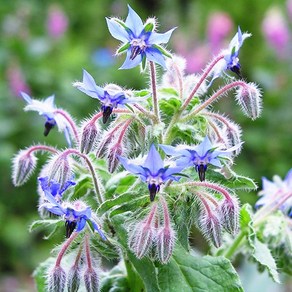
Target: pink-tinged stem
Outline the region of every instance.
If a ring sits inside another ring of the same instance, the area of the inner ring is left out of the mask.
[[[55,154],[58,153],[58,150],[52,147],[44,145],[34,145],[27,149],[27,155],[28,155],[33,152],[38,151],[45,151],[55,153]]]
[[[146,223],[147,225],[151,225],[152,222],[154,217],[156,214],[157,208],[157,204],[153,204],[153,205],[147,219]]]
[[[220,60],[224,58],[224,55],[219,55],[210,63],[204,71],[204,73],[202,74],[200,79],[192,91],[187,99],[186,99],[181,108],[181,112],[186,109],[186,108],[204,81],[210,73],[213,68]]]
[[[161,196],[160,197],[160,201],[162,205],[164,218],[164,227],[166,228],[170,228],[170,219],[168,207],[166,200]]]
[[[157,120],[156,119],[155,115],[154,115],[149,111],[143,107],[137,104],[134,104],[135,109],[136,108],[142,113],[146,116],[153,120]]]
[[[79,138],[78,131],[76,125],[70,116],[64,111],[60,109],[58,109],[53,113],[57,113],[63,116],[68,122],[69,123],[72,130],[77,143],[79,143]]]
[[[68,156],[66,155],[74,154],[84,159],[89,169],[90,170],[94,185],[98,203],[101,204],[103,203],[103,200],[99,185],[97,176],[96,175],[94,168],[89,158],[84,154],[75,149],[67,149],[60,155]]]
[[[60,267],[61,261],[66,251],[71,244],[78,235],[78,232],[73,232],[70,237],[66,240],[61,249],[57,257],[55,267]]]
[[[204,206],[206,211],[207,211],[208,215],[208,216],[212,216],[212,211],[209,205],[204,197],[198,192],[195,193],[195,194],[200,200]]]
[[[247,87],[247,84],[245,82],[241,81],[236,81],[226,85],[217,91],[209,98],[207,100],[197,107],[190,113],[184,117],[183,118],[182,120],[186,120],[200,112],[202,110],[206,108],[222,95],[230,90],[235,88],[239,86],[246,87]]]
[[[85,251],[87,263],[88,270],[92,270],[92,263],[90,251],[89,236],[90,235],[86,234],[85,239]]]
[[[179,87],[179,96],[182,100],[183,96],[183,79],[181,73],[181,72],[178,67],[176,63],[173,63],[173,67],[174,66],[178,79],[177,77],[178,81]]]
[[[124,125],[122,130],[121,131],[119,135],[119,137],[117,141],[117,144],[120,144],[122,141],[127,130],[129,126],[133,120],[131,119],[129,119]]]
[[[157,125],[160,121],[159,105],[158,101],[157,92],[156,75],[156,71],[154,62],[150,61],[150,77],[152,90],[152,94],[153,106],[154,114],[156,118],[156,123]]]
[[[220,131],[219,131],[217,126],[213,122],[209,120],[208,122],[211,127],[214,131],[219,141],[219,142],[223,142],[224,144],[224,140],[220,133]]]

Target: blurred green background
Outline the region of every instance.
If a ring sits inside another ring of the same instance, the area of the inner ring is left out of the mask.
[[[172,52],[187,57],[189,73],[200,72],[213,55],[226,45],[236,32],[239,24],[243,31],[251,32],[253,36],[245,42],[240,54],[243,75],[247,80],[256,82],[263,90],[263,112],[261,118],[253,122],[244,116],[232,98],[226,98],[216,105],[217,109],[223,111],[242,127],[244,144],[242,153],[236,160],[235,168],[238,172],[255,179],[260,187],[262,175],[270,178],[277,173],[283,178],[292,165],[292,115],[291,111],[292,105],[292,1],[258,0],[224,0],[204,1],[178,0],[120,1],[102,0],[89,1],[65,0],[61,1],[17,0],[12,1],[0,0],[0,28],[1,32],[0,55],[0,144],[0,178],[1,182],[0,215],[1,226],[0,231],[0,291],[31,291],[32,283],[30,276],[37,264],[47,258],[53,243],[42,239],[43,232],[28,234],[28,226],[33,220],[38,218],[37,207],[38,196],[36,192],[36,174],[22,187],[14,188],[11,182],[11,159],[18,150],[39,142],[64,147],[65,143],[63,136],[55,130],[45,139],[43,135],[43,120],[37,113],[23,112],[24,101],[19,98],[19,90],[29,93],[36,98],[44,98],[52,94],[56,95],[55,101],[58,106],[69,111],[78,121],[94,112],[98,105],[90,98],[72,87],[72,82],[81,79],[83,67],[95,77],[97,83],[101,85],[110,82],[131,88],[139,89],[148,84],[148,78],[139,73],[139,68],[123,71],[116,70],[122,64],[124,57],[113,58],[113,54],[119,43],[109,35],[104,17],[111,16],[127,17],[127,2],[144,20],[149,16],[157,16],[160,24],[159,31],[163,32],[177,25],[168,47]],[[241,194],[241,202],[255,202],[256,192],[248,194]],[[214,87],[223,83],[216,80]]]

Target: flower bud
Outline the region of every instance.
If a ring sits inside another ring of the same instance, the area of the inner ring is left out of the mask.
[[[119,161],[118,156],[122,155],[123,149],[122,150],[122,145],[119,143],[118,143],[113,146],[114,147],[109,148],[108,153],[107,162],[108,160],[108,171],[111,173],[113,173],[119,164]]]
[[[148,252],[150,247],[151,247],[156,234],[156,230],[154,227],[156,211],[157,211],[157,204],[154,204],[148,216],[141,222],[140,222],[136,225],[129,238],[129,245],[130,249],[134,252],[137,257],[140,258],[144,257]]]
[[[230,142],[230,147],[232,147],[236,145],[242,145],[241,134],[241,128],[236,123],[229,121],[228,120],[228,124],[226,127],[226,133],[229,144]],[[240,152],[242,147],[239,147],[234,150],[235,155],[238,155]]]
[[[254,83],[249,83],[244,86],[240,86],[237,90],[236,97],[236,99],[242,110],[244,114],[251,118],[253,120],[259,117],[260,116],[262,105],[261,107],[262,102],[261,97],[262,96],[260,91]]]
[[[84,280],[86,289],[87,292],[95,292],[99,291],[99,278],[97,274],[92,268],[88,268],[85,272],[84,276]]]
[[[13,167],[12,176],[13,184],[16,186],[20,186],[24,184],[29,178],[32,174],[35,168],[37,163],[37,159],[33,153],[23,150],[21,150],[13,159]]]
[[[64,186],[67,181],[71,179],[72,175],[70,162],[68,156],[65,154],[61,154],[55,158],[51,161],[48,169],[49,175],[49,180],[53,180],[59,183],[60,183],[60,188],[64,187]]]
[[[68,273],[68,277],[67,284],[68,292],[77,292],[79,288],[80,284],[80,277],[81,279],[80,272],[80,268],[79,270],[78,266],[74,265],[75,266],[72,266]]]
[[[232,198],[230,197],[229,199],[225,198],[223,202],[220,207],[221,219],[221,223],[225,230],[229,233],[235,236],[238,232],[239,224],[239,204],[237,198],[233,197]]]
[[[95,123],[93,122],[89,122],[83,127],[81,140],[80,143],[80,151],[83,153],[87,154],[94,148],[96,141],[97,136],[99,132]]]
[[[48,276],[48,280],[47,284],[48,292],[63,292],[65,288],[66,282],[66,274],[62,267],[60,266],[55,266],[50,272]]]
[[[208,213],[202,217],[199,223],[202,231],[203,235],[207,240],[212,242],[216,248],[220,247],[222,241],[221,226],[219,219],[219,217],[214,213]]]
[[[164,264],[168,262],[172,254],[175,243],[175,235],[174,231],[171,227],[167,227],[163,226],[165,227],[160,228],[157,234],[156,238],[157,256],[160,261]]]

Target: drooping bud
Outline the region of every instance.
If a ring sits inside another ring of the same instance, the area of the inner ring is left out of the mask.
[[[72,266],[68,273],[67,287],[68,291],[69,292],[77,292],[79,288],[80,284],[80,280],[81,278],[80,273],[80,269],[75,265],[73,266]]]
[[[37,163],[37,159],[33,153],[34,152],[29,152],[25,150],[21,150],[13,159],[13,163],[12,180],[14,185],[16,186],[20,186],[24,184],[29,178],[32,174],[35,168]]]
[[[98,275],[94,269],[90,268],[89,268],[85,271],[84,276],[85,287],[87,292],[95,292],[99,291],[99,279]]]
[[[224,229],[229,233],[235,236],[238,232],[239,224],[239,205],[238,201],[236,197],[231,197],[229,198],[225,198],[223,202],[220,206],[221,218],[221,223]]]
[[[164,264],[168,262],[173,251],[175,243],[175,233],[172,227],[171,226],[170,220],[170,216],[167,203],[165,199],[161,196],[160,197],[160,201],[162,206],[163,214],[163,226],[159,228],[158,232],[157,233],[156,240],[157,256],[160,261]]]
[[[71,169],[71,165],[67,154],[62,154],[54,158],[53,158],[48,169],[49,173],[49,180],[53,180],[59,183],[61,188],[65,185],[66,182],[71,179],[72,175]]]
[[[97,136],[99,132],[99,131],[95,123],[93,122],[88,122],[83,128],[82,133],[82,137],[80,143],[80,151],[83,153],[87,154],[91,151],[95,144]]]
[[[154,227],[155,219],[157,208],[157,204],[154,204],[150,212],[146,218],[143,221],[138,223],[133,230],[130,235],[129,240],[129,245],[130,249],[134,252],[137,257],[137,258],[141,258],[145,256],[148,252],[150,248],[151,247],[156,234],[156,231]]]
[[[232,147],[236,145],[242,145],[241,136],[241,128],[236,123],[229,121],[227,122],[229,122],[227,126],[226,125],[226,130],[227,138],[230,144],[230,147]],[[239,147],[234,150],[236,156],[237,155],[240,153],[242,147]]]
[[[62,267],[60,266],[55,266],[49,273],[47,283],[48,292],[63,292],[65,288],[66,282],[66,274]]]
[[[212,212],[213,213],[210,212],[201,217],[199,224],[202,231],[202,233],[207,240],[212,242],[216,248],[221,247],[222,237],[221,228],[221,224],[219,218],[216,214]]]
[[[109,148],[108,153],[107,162],[108,160],[108,171],[111,173],[113,173],[119,164],[119,161],[118,156],[122,155],[123,151],[122,145],[119,143],[118,143],[113,146],[114,147]]]
[[[236,99],[242,110],[244,114],[251,118],[253,120],[259,117],[261,112],[262,104],[261,93],[260,91],[254,83],[249,83],[244,86],[240,86],[237,90],[236,95]]]

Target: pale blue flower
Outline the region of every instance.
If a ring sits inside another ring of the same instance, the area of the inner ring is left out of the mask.
[[[106,18],[109,31],[113,37],[123,42],[122,46],[118,49],[117,54],[126,51],[127,53],[126,59],[120,69],[129,69],[134,67],[141,63],[142,63],[144,69],[146,59],[159,64],[165,68],[165,63],[164,56],[170,57],[170,54],[159,44],[164,44],[168,42],[172,33],[175,28],[165,33],[157,33],[154,31],[155,27],[155,19],[149,19],[144,25],[138,14],[128,5],[129,12],[126,21],[124,22],[116,18]]]
[[[184,145],[175,147],[167,145],[159,145],[162,149],[167,155],[171,155],[177,157],[176,162],[177,166],[182,166],[187,167],[194,166],[199,175],[199,179],[202,181],[205,180],[205,173],[209,164],[210,164],[218,168],[222,167],[221,159],[230,156],[232,152],[239,148],[241,144],[239,144],[226,150],[221,150],[217,147],[212,144],[207,136],[206,136],[200,144],[193,146]]]
[[[54,103],[54,95],[48,97],[44,100],[36,100],[31,98],[27,93],[21,92],[21,95],[27,104],[24,108],[25,111],[36,111],[46,119],[45,126],[44,135],[47,136],[53,127],[57,126],[59,131],[64,133],[67,142],[70,148],[71,147],[70,130],[70,125],[68,121],[61,114],[57,113],[57,109]]]
[[[241,78],[239,58],[238,59],[240,49],[245,39],[251,36],[251,34],[249,33],[244,33],[242,34],[240,27],[238,27],[238,31],[231,41],[229,45],[228,49],[224,50],[223,52],[224,58],[217,63],[214,68],[211,74],[212,75],[212,79],[210,82],[209,86],[211,85],[214,80],[222,75],[226,70],[230,70],[235,73]]]
[[[173,180],[177,181],[181,178],[175,176],[175,174],[179,175],[179,173],[185,166],[164,166],[164,163],[160,155],[153,144],[152,145],[149,152],[147,156],[144,160],[144,163],[136,163],[126,158],[118,157],[121,163],[127,171],[140,176],[141,180],[148,183],[148,187],[150,194],[150,200],[153,201],[157,192],[160,190],[160,185],[168,180]]]
[[[274,176],[273,181],[271,181],[264,177],[262,179],[262,190],[259,192],[260,198],[255,205],[256,208],[267,205],[273,206],[279,204],[286,196],[287,200],[281,203],[279,208],[282,212],[292,218],[292,169],[290,169],[283,181],[279,176]],[[289,195],[290,193],[290,198],[288,198]]]
[[[125,94],[119,86],[113,85],[112,86],[108,85],[104,88],[97,86],[95,82],[93,77],[85,70],[83,70],[83,78],[82,82],[76,82],[72,85],[89,96],[96,99],[99,99],[102,105],[101,109],[103,113],[103,123],[106,123],[112,112],[114,108],[116,108],[119,106],[123,106],[128,103],[135,102],[134,100],[127,98]]]
[[[98,232],[102,239],[106,240],[105,236],[94,219],[92,213],[91,208],[86,205],[83,201],[79,200],[72,202],[58,202],[55,197],[56,193],[57,184],[52,187],[50,184],[45,184],[45,179],[41,184],[42,189],[44,192],[46,203],[41,204],[40,208],[44,208],[51,213],[59,216],[63,216],[65,221],[66,231],[66,237],[69,238],[73,231],[79,232],[83,230],[85,226],[87,221],[89,221],[94,229]],[[68,187],[68,183],[64,185]]]

